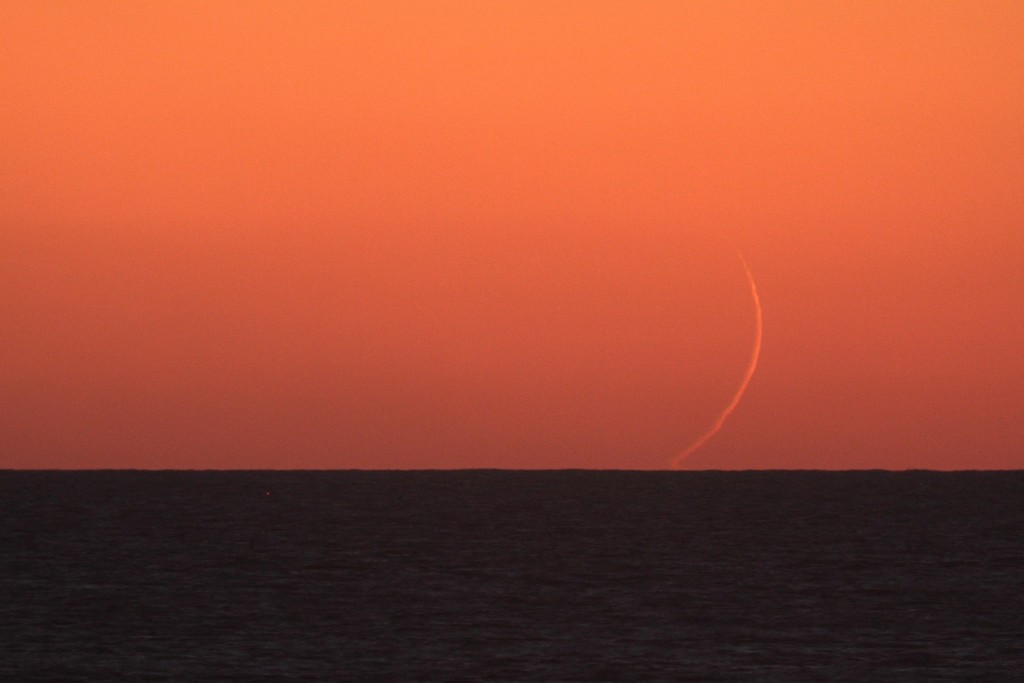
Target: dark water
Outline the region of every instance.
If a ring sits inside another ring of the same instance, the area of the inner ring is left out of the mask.
[[[1024,680],[1024,472],[962,473],[685,473],[464,471],[460,472],[0,472],[0,680],[675,680]]]

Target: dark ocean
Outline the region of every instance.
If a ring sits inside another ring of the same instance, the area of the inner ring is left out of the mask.
[[[1024,472],[731,472],[458,471],[444,472],[5,472],[0,477],[0,681],[507,680],[782,680],[1024,680]]]

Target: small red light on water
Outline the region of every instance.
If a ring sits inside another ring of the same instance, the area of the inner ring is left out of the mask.
[[[265,494],[265,496],[269,496],[272,494],[268,491],[266,491]]]

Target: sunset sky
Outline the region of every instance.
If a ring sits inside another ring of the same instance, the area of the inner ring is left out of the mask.
[[[664,468],[706,432],[733,397],[750,362],[756,318],[741,253],[759,289],[763,312],[763,348],[748,390],[721,430],[684,464],[694,468],[1022,468],[1024,463],[1024,7],[1020,0],[803,2],[485,1],[361,2],[0,1],[0,468]]]

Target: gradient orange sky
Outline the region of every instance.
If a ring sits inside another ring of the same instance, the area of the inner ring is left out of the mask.
[[[730,400],[750,359],[755,316],[738,248],[756,279],[764,310],[764,344],[749,390],[722,430],[687,462],[695,468],[1021,468],[1024,462],[1024,2],[996,1],[708,2],[89,2],[0,3],[0,468],[665,468],[707,429]]]

